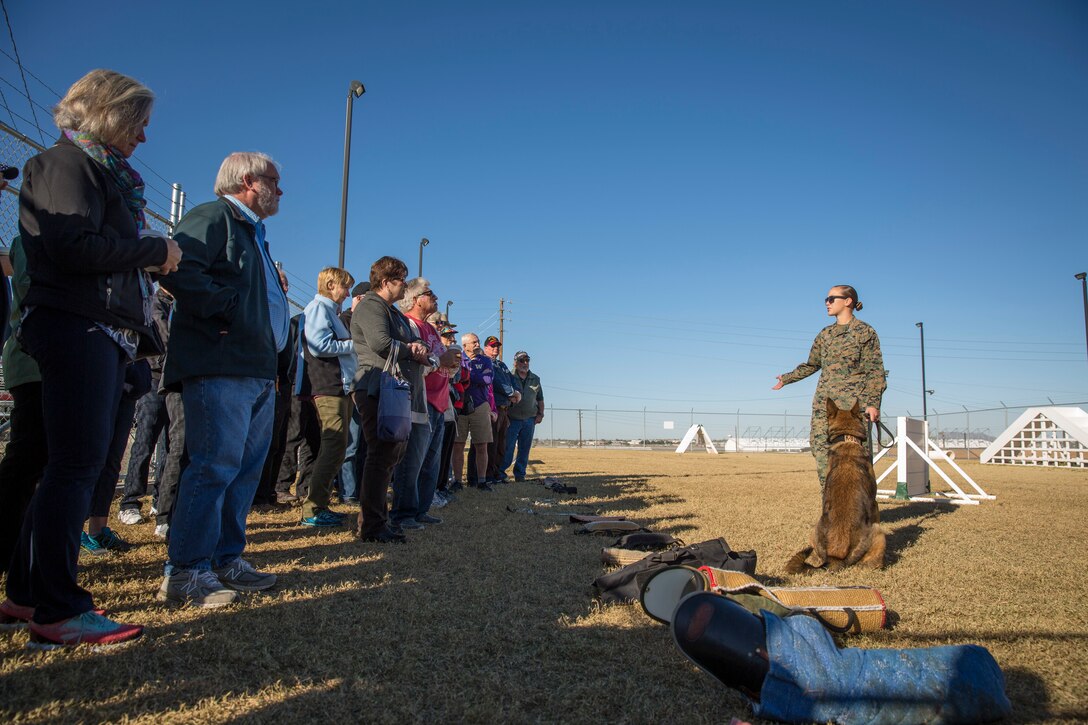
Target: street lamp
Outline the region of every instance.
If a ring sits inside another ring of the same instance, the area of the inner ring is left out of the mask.
[[[422,266],[423,262],[423,248],[429,245],[429,240],[425,237],[421,239],[419,247],[419,255],[418,276],[421,277],[423,276],[423,270]]]
[[[445,308],[445,320],[448,325],[449,322],[449,307],[453,304],[453,300],[447,300]]]
[[[1084,308],[1086,339],[1086,344],[1088,344],[1088,280],[1088,273],[1083,272],[1075,274],[1075,278],[1082,282],[1082,291]]]
[[[915,326],[919,328],[920,334],[921,358],[923,397],[923,420],[927,420],[927,395],[929,392],[926,387],[925,372],[924,347],[924,329],[923,322],[917,322]]]
[[[343,178],[342,189],[342,202],[339,247],[339,267],[344,269],[345,259],[345,244],[348,191],[349,169],[353,100],[365,94],[365,86],[359,80],[352,80],[350,84],[347,99]]]

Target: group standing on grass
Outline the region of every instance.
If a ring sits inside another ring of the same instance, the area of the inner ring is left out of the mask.
[[[31,647],[48,648],[85,643],[112,645],[140,637],[143,627],[116,622],[95,606],[92,595],[77,583],[77,555],[123,550],[128,546],[106,523],[137,402],[142,425],[166,434],[167,449],[155,496],[156,534],[167,539],[167,558],[157,599],[203,607],[228,606],[242,593],[270,589],[278,579],[244,559],[247,516],[252,508],[302,502],[300,525],[317,528],[341,527],[347,516],[331,509],[334,489],[343,502],[359,503],[356,533],[365,543],[404,543],[407,532],[442,523],[431,511],[453,502],[464,483],[465,445],[471,438],[468,483],[485,492],[508,480],[525,481],[534,430],[544,416],[544,393],[525,350],[515,353],[513,372],[501,362],[501,340],[465,332],[458,347],[455,329],[437,314],[437,297],[426,278],[407,279],[407,266],[396,257],[380,257],[359,286],[345,269],[329,267],[319,273],[317,294],[300,316],[289,315],[286,278],[273,261],[264,221],[277,213],[283,192],[278,164],[262,153],[234,152],[223,161],[215,181],[215,199],[185,214],[169,239],[146,226],[143,180],[129,162],[150,121],[154,95],[137,81],[116,72],[97,69],[75,83],[53,112],[61,134],[54,146],[27,161],[19,202],[19,237],[13,241],[13,336],[4,347],[4,368],[14,401],[10,442],[0,467],[0,565],[7,573],[0,628],[29,626]],[[824,303],[836,322],[818,334],[807,362],[780,377],[775,390],[821,370],[813,408],[812,443],[822,485],[826,471],[826,397],[848,408],[859,400],[868,420],[877,421],[885,377],[877,333],[854,315],[862,306],[854,287],[833,286]],[[397,365],[411,388],[410,434],[394,441],[379,431],[383,371]],[[138,439],[118,519],[136,524],[157,431]],[[287,454],[292,424],[310,459]]]
[[[360,504],[357,532],[364,542],[404,543],[404,531],[442,522],[429,511],[454,499],[449,481],[455,422],[463,401],[456,385],[471,375],[450,325],[435,329],[437,299],[426,279],[408,280],[405,264],[384,256],[371,266],[369,282],[356,286],[347,270],[322,269],[316,298],[294,320],[289,313],[286,278],[273,261],[264,221],[277,213],[282,190],[279,166],[264,153],[234,152],[223,161],[215,181],[215,199],[186,213],[169,239],[146,225],[143,181],[128,160],[145,137],[155,96],[135,79],[99,69],[75,82],[53,112],[61,134],[56,144],[27,162],[19,202],[19,237],[13,240],[13,335],[5,347],[4,362],[14,401],[10,441],[0,466],[0,564],[7,573],[0,628],[29,627],[32,648],[120,644],[141,636],[143,627],[113,621],[77,582],[78,553],[122,551],[129,546],[106,522],[138,400],[141,424],[150,427],[132,461],[118,519],[127,525],[140,522],[139,500],[146,489],[150,451],[164,430],[167,450],[155,497],[156,534],[167,539],[167,557],[157,599],[205,607],[225,606],[242,593],[270,589],[278,578],[245,560],[246,520],[263,482],[266,504],[285,498],[303,499],[300,524],[309,527],[340,526],[346,516],[331,509],[332,490]],[[395,359],[412,385],[412,435],[404,442],[389,442],[376,433],[382,370]],[[279,466],[292,401],[308,413],[312,464],[305,491],[277,492],[271,483]],[[393,516],[386,516],[389,482],[394,482]],[[340,312],[350,292],[352,309]]]

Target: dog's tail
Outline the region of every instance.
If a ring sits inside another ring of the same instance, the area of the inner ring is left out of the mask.
[[[785,566],[787,572],[793,574],[800,573],[806,570],[806,560],[813,551],[813,547],[809,546],[799,551],[788,560]]]

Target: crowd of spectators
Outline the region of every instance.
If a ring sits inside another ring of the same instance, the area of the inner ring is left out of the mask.
[[[516,353],[513,373],[500,359],[501,340],[462,335],[438,312],[437,296],[426,278],[409,279],[405,263],[387,255],[375,261],[359,285],[347,270],[328,266],[317,276],[317,293],[301,314],[290,315],[287,278],[275,263],[264,223],[277,212],[283,191],[279,165],[263,153],[233,152],[223,161],[215,180],[215,200],[190,210],[167,238],[149,227],[144,216],[144,182],[127,161],[145,136],[155,96],[139,82],[113,71],[97,70],[74,83],[54,112],[60,139],[25,165],[19,203],[19,234],[10,247],[12,287],[11,334],[4,347],[4,369],[14,402],[8,446],[0,466],[0,566],[6,574],[6,597],[0,605],[0,628],[29,627],[31,647],[46,649],[86,643],[111,646],[138,638],[143,627],[113,621],[77,582],[78,555],[119,555],[132,546],[108,524],[126,449],[130,452],[116,519],[124,526],[150,525],[167,546],[158,600],[200,607],[229,606],[241,593],[271,589],[278,579],[245,559],[247,518],[253,510],[296,510],[300,529],[353,526],[361,542],[401,545],[409,534],[443,523],[434,511],[455,502],[465,483],[465,443],[472,439],[469,484],[484,493],[505,482],[512,463],[515,480],[524,480],[534,425],[543,419],[544,393],[524,351]],[[411,429],[405,440],[391,439],[380,426],[384,372],[399,371],[410,391]],[[333,505],[358,505],[355,519]]]

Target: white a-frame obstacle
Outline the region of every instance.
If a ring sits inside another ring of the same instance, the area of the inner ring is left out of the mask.
[[[685,452],[694,445],[702,445],[708,453],[717,455],[719,452],[702,424],[694,424],[687,431],[676,450],[677,455]]]
[[[928,421],[898,416],[896,437],[892,444],[897,449],[896,461],[877,478],[878,489],[876,498],[932,502],[943,501],[964,505],[977,505],[982,500],[995,500],[995,496],[987,494],[953,459],[928,438]],[[929,474],[931,468],[953,491],[931,492]],[[955,471],[966,485],[962,488],[936,464],[935,458],[948,463]],[[893,472],[897,472],[896,489],[880,489],[879,484]],[[873,458],[874,465],[890,450],[891,446],[881,449]],[[976,493],[964,492],[967,485]]]

